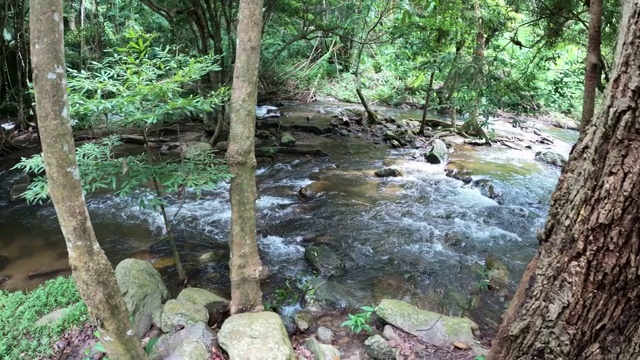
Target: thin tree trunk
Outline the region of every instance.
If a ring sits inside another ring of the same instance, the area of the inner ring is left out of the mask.
[[[602,0],[591,0],[589,6],[590,18],[588,34],[587,56],[586,61],[585,80],[583,102],[583,109],[581,119],[581,128],[584,129],[591,121],[594,115],[596,92],[600,75],[600,62],[601,42],[602,20]]]
[[[355,72],[356,74],[356,93],[368,117],[368,124],[374,124],[378,122],[376,114],[369,106],[361,90],[362,86],[360,70],[360,65],[362,53],[366,42],[366,38],[365,40],[360,46],[357,56],[357,60]]]
[[[428,85],[424,103],[421,124],[418,134],[423,135],[425,130],[427,117],[427,113],[429,108],[431,94],[433,87],[433,83],[435,74],[435,70],[431,72]]]
[[[595,124],[584,129],[563,172],[553,197],[546,227],[539,235],[540,246],[533,276],[525,276],[518,291],[519,296],[512,303],[491,352],[491,359],[640,359],[640,271],[640,167],[636,165],[640,160],[640,42],[640,0],[625,1],[616,54],[616,61],[603,103]]]
[[[227,155],[230,171],[233,175],[231,182],[230,195],[232,214],[231,224],[230,255],[231,303],[230,308],[231,314],[243,312],[261,311],[263,308],[260,281],[263,268],[259,256],[256,237],[256,205],[257,193],[255,175],[256,164],[254,139],[255,133],[255,106],[257,102],[257,83],[260,53],[262,13],[262,0],[240,0],[237,46],[230,107],[230,134]]]
[[[50,195],[67,245],[69,260],[75,282],[93,320],[97,325],[100,333],[99,338],[111,359],[145,359],[146,356],[128,319],[129,315],[126,306],[116,282],[112,267],[97,241],[84,200],[75,154],[67,96],[63,38],[62,0],[31,0],[30,5],[31,50],[37,111],[40,120],[42,149]]]

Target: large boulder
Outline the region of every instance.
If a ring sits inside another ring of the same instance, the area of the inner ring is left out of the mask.
[[[184,359],[195,360],[207,360],[211,359],[213,347],[217,346],[216,337],[215,333],[204,323],[198,323],[194,325],[187,325],[181,330],[176,332],[172,332],[161,336],[153,347],[149,356],[150,360],[180,360]]]
[[[236,314],[230,317],[224,322],[218,335],[218,339],[221,347],[228,353],[230,360],[295,360],[296,357],[285,328],[278,314],[271,312],[259,312],[257,313],[246,313]]]
[[[384,299],[380,303],[376,310],[376,314],[386,322],[411,334],[416,336],[426,343],[441,347],[449,347],[455,342],[464,344],[470,347],[474,346],[475,342],[472,331],[473,323],[466,319],[451,317],[436,313],[419,309],[403,301],[399,300]]]
[[[133,319],[133,328],[137,336],[140,338],[148,331],[152,323],[152,315],[161,307],[163,302],[169,298],[169,292],[156,269],[148,262],[142,260],[132,259],[125,259],[116,266],[115,275],[118,284],[125,301],[130,314]]]
[[[567,161],[565,157],[557,153],[550,151],[540,151],[535,153],[535,159],[537,160],[554,166],[561,167],[565,165]]]
[[[320,245],[312,245],[305,248],[305,259],[316,269],[322,274],[329,276],[333,275],[338,276],[344,275],[344,262],[337,254],[326,245],[322,244]]]
[[[194,325],[200,322],[207,323],[209,318],[209,313],[204,306],[196,304],[183,300],[170,300],[164,305],[161,317],[161,327],[163,332],[167,333],[174,330],[179,326]]]
[[[319,342],[313,338],[308,338],[305,342],[305,346],[312,354],[314,360],[341,360],[341,354],[338,349],[331,345],[323,344]]]
[[[427,162],[433,164],[439,164],[447,162],[448,154],[446,144],[442,141],[438,139],[434,139],[432,144],[432,148],[425,156]]]
[[[229,308],[229,301],[207,290],[199,288],[184,288],[177,297],[177,300],[182,300],[205,307],[208,311],[210,319],[214,318],[219,319]]]

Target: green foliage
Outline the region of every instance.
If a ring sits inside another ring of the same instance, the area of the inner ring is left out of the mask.
[[[491,281],[489,272],[485,269],[482,269],[477,271],[478,275],[479,275],[479,279],[476,285],[480,290],[485,291],[489,290],[490,283]]]
[[[213,153],[205,151],[199,152],[188,158],[178,162],[153,163],[148,158],[146,154],[115,158],[112,148],[120,144],[116,136],[110,136],[96,143],[87,143],[77,148],[76,156],[80,173],[83,189],[87,194],[103,189],[110,190],[121,196],[128,196],[134,191],[147,188],[148,184],[156,179],[163,188],[164,193],[168,194],[182,192],[187,189],[193,189],[198,197],[202,190],[215,188],[220,181],[228,180],[230,175],[222,161],[214,157]],[[26,173],[36,174],[35,178],[26,191],[20,195],[30,203],[41,202],[48,197],[47,184],[44,174],[44,162],[41,154],[36,154],[29,158],[23,158],[13,169],[19,169]],[[152,198],[146,202],[142,196],[140,206],[152,206],[161,204],[163,199]]]
[[[87,321],[88,316],[86,307],[82,301],[71,278],[60,277],[49,281],[32,291],[27,293],[19,291],[15,292],[7,292],[0,290],[0,359],[35,359],[51,354],[52,344],[63,333],[72,326],[79,325]],[[71,306],[70,310],[63,319],[51,327],[45,326],[37,327],[33,324],[40,318],[55,310]]]
[[[228,98],[228,88],[221,88],[215,91],[207,91],[203,86],[199,86],[200,80],[210,73],[219,70],[218,57],[212,55],[200,57],[190,57],[180,53],[176,47],[155,48],[151,46],[155,35],[140,33],[130,28],[126,35],[129,41],[125,47],[119,48],[100,63],[94,62],[90,64],[89,71],[80,71],[70,70],[68,84],[70,92],[69,99],[72,117],[77,128],[93,127],[102,124],[106,126],[138,126],[142,127],[166,121],[176,120],[196,114],[203,114],[211,111],[222,104]]]
[[[375,313],[376,309],[375,307],[367,306],[362,306],[361,308],[363,311],[359,313],[355,314],[348,313],[348,320],[344,322],[339,326],[344,327],[348,327],[352,333],[358,334],[364,330],[370,333],[374,331],[373,330],[370,325],[372,319],[372,315]]]
[[[300,275],[295,281],[293,286],[290,280],[286,280],[284,286],[275,290],[274,294],[266,299],[263,303],[264,308],[267,310],[275,311],[284,306],[294,305],[302,300],[305,294],[313,295],[319,285],[314,286],[311,278]]]

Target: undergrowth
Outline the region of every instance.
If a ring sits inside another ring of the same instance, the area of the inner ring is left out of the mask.
[[[49,281],[30,292],[8,292],[0,290],[0,359],[4,360],[25,359],[38,359],[53,353],[53,343],[67,330],[73,326],[82,324],[88,320],[87,309],[75,287],[73,280],[67,277],[59,277]],[[65,316],[56,323],[49,326],[34,326],[37,320],[55,310],[70,307]]]

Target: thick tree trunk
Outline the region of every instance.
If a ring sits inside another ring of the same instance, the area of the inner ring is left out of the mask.
[[[257,83],[260,52],[262,13],[262,0],[240,0],[236,57],[230,105],[230,134],[227,155],[230,170],[233,175],[231,182],[230,195],[232,211],[230,249],[231,313],[258,311],[263,310],[260,280],[263,269],[259,256],[256,238],[256,204],[257,193],[255,177],[256,160],[254,152],[255,116],[255,107],[257,100]]]
[[[640,359],[640,353],[640,218],[640,85],[640,0],[625,1],[616,54],[616,62],[597,123],[584,129],[564,170],[553,198],[545,230],[539,234],[540,246],[536,259],[520,285],[517,298],[513,301],[491,352],[491,359]]]
[[[583,103],[583,108],[581,120],[581,128],[584,129],[589,123],[594,116],[596,92],[600,76],[600,63],[601,41],[602,19],[602,0],[591,0],[589,8],[590,16],[586,64]]]
[[[40,119],[42,149],[49,186],[49,194],[53,202],[66,243],[75,282],[93,320],[98,326],[100,333],[100,340],[111,359],[145,359],[146,357],[128,319],[128,312],[114,276],[112,267],[99,245],[90,221],[83,195],[75,154],[67,96],[63,38],[62,0],[31,0],[30,7],[31,49],[37,112]]]

